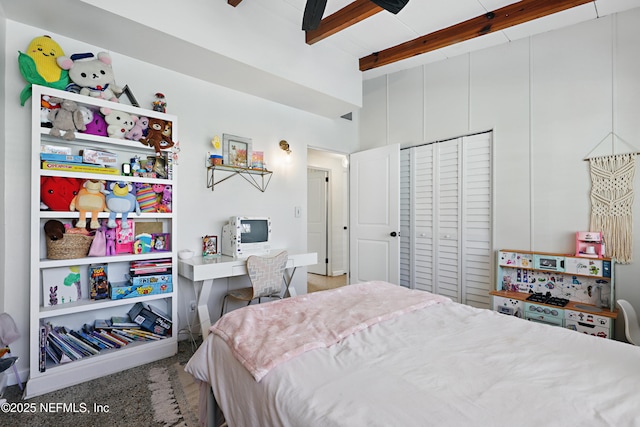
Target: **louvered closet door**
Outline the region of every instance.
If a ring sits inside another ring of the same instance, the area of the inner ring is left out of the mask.
[[[491,134],[487,133],[406,149],[401,152],[401,285],[445,295],[456,301],[480,307],[489,307],[488,293],[491,288]]]

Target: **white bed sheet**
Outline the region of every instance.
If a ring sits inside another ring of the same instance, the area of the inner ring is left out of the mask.
[[[276,367],[259,382],[234,358],[225,343],[211,333],[185,368],[196,377],[211,384],[215,397],[231,427],[280,426],[328,427],[333,426],[494,426],[498,425],[541,426],[640,426],[640,347],[595,337],[560,328],[543,325],[455,303],[447,303],[428,307],[370,327],[329,348],[312,350]]]

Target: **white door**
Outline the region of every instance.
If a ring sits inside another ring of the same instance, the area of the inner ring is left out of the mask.
[[[400,243],[399,202],[400,176],[399,167],[400,155],[399,145],[395,144],[352,154],[350,154],[350,283],[355,283],[372,280],[382,280],[399,285],[399,249]]]
[[[402,234],[401,271],[402,285],[447,296],[456,301],[487,309],[489,302],[488,292],[492,289],[492,177],[491,132],[411,148],[402,150],[401,190]]]
[[[327,275],[327,258],[328,236],[327,218],[328,208],[327,188],[328,184],[328,171],[309,168],[307,183],[308,189],[307,193],[308,197],[307,204],[307,246],[309,252],[316,252],[318,263],[307,268],[307,272],[323,275]]]

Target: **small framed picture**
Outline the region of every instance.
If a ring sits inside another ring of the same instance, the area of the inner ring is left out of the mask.
[[[203,257],[209,257],[218,255],[217,246],[217,236],[212,235],[208,235],[203,237],[203,251],[202,253]]]
[[[229,166],[241,167],[246,168],[250,167],[252,148],[252,139],[227,134],[223,134],[223,164]]]
[[[171,251],[170,244],[170,233],[153,233],[152,236],[151,250],[155,252],[160,251]]]

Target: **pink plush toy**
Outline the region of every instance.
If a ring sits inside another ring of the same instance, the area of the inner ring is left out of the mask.
[[[125,134],[125,139],[129,140],[138,141],[144,136],[148,128],[149,122],[149,118],[141,116],[134,125],[132,129]]]

